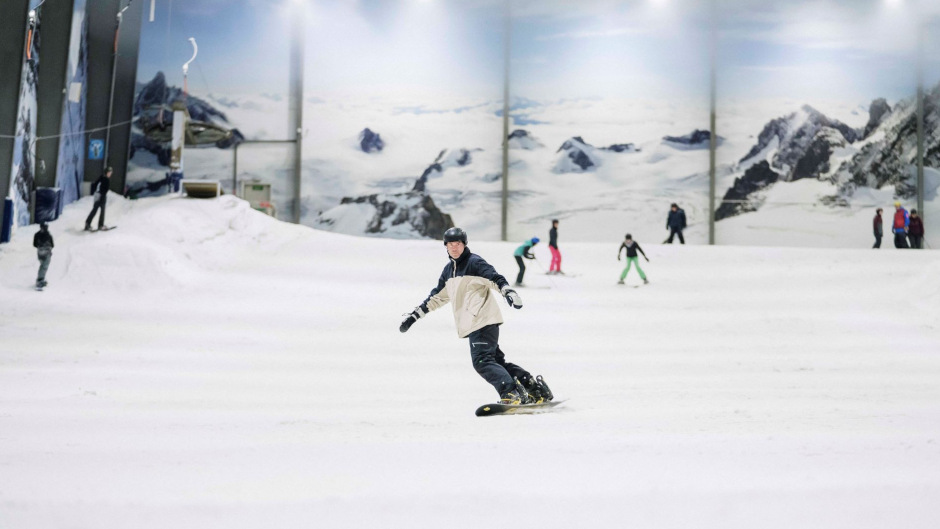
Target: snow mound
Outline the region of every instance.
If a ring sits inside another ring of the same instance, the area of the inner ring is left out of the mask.
[[[110,231],[83,232],[85,217],[91,208],[91,198],[87,197],[66,206],[61,217],[49,225],[56,244],[46,281],[64,291],[75,289],[82,291],[107,289],[125,293],[146,290],[195,286],[212,272],[252,258],[262,253],[269,256],[276,254],[283,245],[297,236],[297,226],[282,223],[250,208],[247,202],[232,196],[224,196],[210,200],[189,199],[175,195],[139,200],[129,200],[111,192],[107,207],[107,225],[118,227]],[[35,226],[20,229],[11,243],[3,248],[3,257],[13,262],[17,272],[0,277],[3,286],[19,289],[28,288],[34,280],[37,266],[35,250],[32,246],[32,235],[36,230]]]

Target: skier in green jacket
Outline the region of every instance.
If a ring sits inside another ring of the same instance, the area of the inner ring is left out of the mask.
[[[535,256],[529,252],[541,239],[534,237],[525,242],[515,250],[514,255],[516,262],[519,267],[519,271],[514,286],[519,287],[524,287],[523,280],[526,267],[523,261],[523,256],[527,259],[535,259]]]

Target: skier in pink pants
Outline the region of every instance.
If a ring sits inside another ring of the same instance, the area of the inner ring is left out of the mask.
[[[556,219],[552,219],[552,227],[549,234],[549,247],[552,257],[548,274],[563,274],[560,267],[561,259],[561,255],[557,245],[557,229],[559,221]]]

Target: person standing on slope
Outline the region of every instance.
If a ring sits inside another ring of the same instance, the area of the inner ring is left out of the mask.
[[[514,286],[519,287],[524,287],[523,281],[526,267],[523,261],[523,257],[527,259],[535,259],[535,256],[529,252],[541,239],[534,237],[532,239],[528,240],[515,250],[514,254],[519,270]]]
[[[909,229],[908,236],[910,240],[911,249],[922,249],[922,245],[924,233],[924,226],[921,218],[918,214],[916,209],[912,209],[910,213],[909,224]]]
[[[93,208],[86,220],[84,230],[91,231],[91,224],[100,207],[100,215],[98,221],[98,230],[105,228],[105,215],[107,196],[110,186],[110,180],[113,170],[109,165],[104,173],[92,184],[91,188],[94,198],[94,203]]]
[[[901,249],[909,248],[907,241],[907,235],[909,224],[909,216],[907,211],[902,207],[900,202],[895,202],[896,211],[894,217],[892,229],[894,236],[894,244],[896,248]]]
[[[414,323],[432,311],[451,302],[458,336],[469,339],[472,363],[478,374],[494,387],[499,395],[501,404],[516,404],[537,403],[552,400],[553,395],[541,376],[535,377],[519,366],[508,362],[498,344],[499,328],[503,321],[493,290],[498,291],[513,308],[522,309],[522,301],[518,293],[509,287],[508,281],[481,257],[472,253],[467,246],[467,235],[462,229],[454,227],[447,230],[444,235],[444,243],[450,260],[443,270],[437,285],[425,300],[411,312],[406,315],[400,326],[400,332],[407,332]]]
[[[648,258],[638,244],[632,240],[632,236],[628,233],[625,238],[618,251],[618,260],[621,260],[621,254],[624,249],[628,250],[626,253],[627,261],[626,266],[621,274],[618,284],[624,284],[624,281],[632,265],[636,264],[637,270],[645,285],[649,283],[645,274],[639,265],[637,253],[642,254],[645,260],[649,262]]]
[[[679,240],[681,244],[684,244],[684,238],[682,232],[686,227],[686,217],[684,211],[675,203],[671,203],[670,210],[667,219],[666,229],[670,231],[670,235],[666,241],[666,243],[672,244],[674,236],[678,235]]]
[[[557,229],[559,221],[556,219],[552,219],[552,227],[549,233],[549,248],[552,255],[552,258],[548,274],[563,274],[560,268],[561,256],[557,243]]]
[[[40,230],[34,236],[33,246],[37,249],[37,255],[40,265],[35,286],[38,290],[46,286],[45,276],[49,266],[54,245],[53,236],[49,233],[47,223],[43,222],[40,225]]]
[[[875,242],[872,248],[880,248],[881,242],[883,235],[883,221],[882,216],[883,208],[877,208],[876,215],[873,220],[873,229],[875,240]]]

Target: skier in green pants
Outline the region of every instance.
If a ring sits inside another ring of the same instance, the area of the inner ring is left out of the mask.
[[[627,260],[626,266],[621,274],[618,284],[624,284],[624,281],[632,265],[635,263],[638,272],[645,285],[649,283],[644,272],[641,268],[638,261],[637,252],[641,253],[646,261],[650,262],[644,251],[640,248],[639,244],[632,240],[632,236],[628,233],[625,238],[618,251],[618,260],[621,260],[621,253],[624,249],[628,250],[626,254]]]

